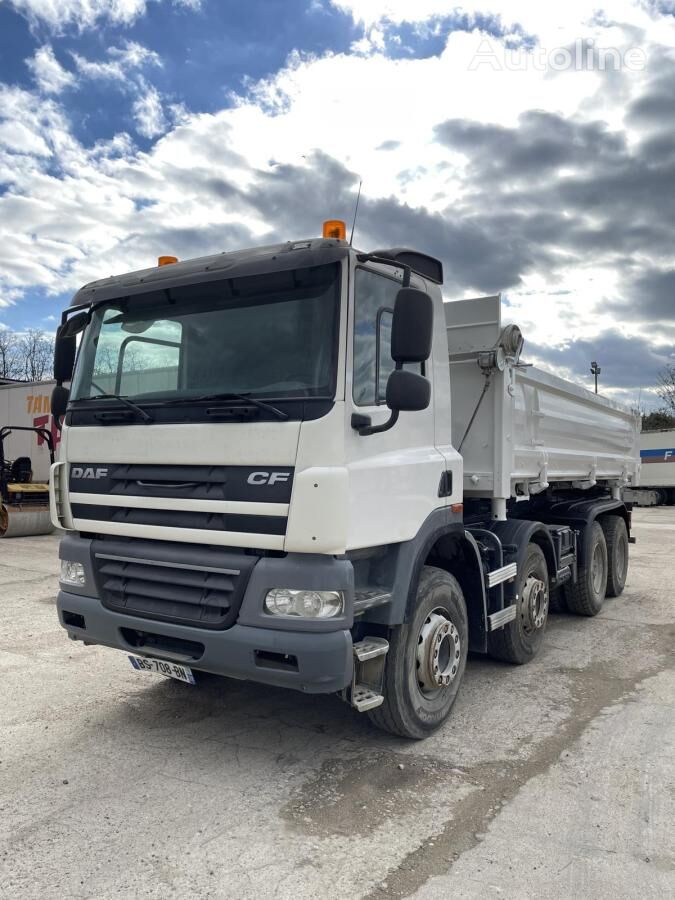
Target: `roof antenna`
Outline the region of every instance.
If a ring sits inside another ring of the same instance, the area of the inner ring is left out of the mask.
[[[352,245],[353,241],[354,233],[358,210],[362,184],[362,180],[360,178],[358,191],[356,201],[353,221],[350,238],[349,244]]]

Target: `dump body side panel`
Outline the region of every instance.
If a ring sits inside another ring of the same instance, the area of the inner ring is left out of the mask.
[[[567,482],[581,488],[603,481],[619,484],[636,483],[639,471],[639,417],[625,407],[556,376],[508,358],[500,351],[499,365],[488,373],[478,363],[480,353],[498,348],[502,330],[500,297],[445,303],[452,396],[452,438],[464,456],[464,490],[466,496],[505,498],[539,493],[555,482]]]

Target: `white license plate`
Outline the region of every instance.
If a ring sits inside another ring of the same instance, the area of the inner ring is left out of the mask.
[[[195,678],[190,668],[173,662],[160,660],[152,658],[141,657],[129,655],[129,659],[132,665],[136,670],[153,672],[163,676],[179,680],[188,683],[195,684]]]

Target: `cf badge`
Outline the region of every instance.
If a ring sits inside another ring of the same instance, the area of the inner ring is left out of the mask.
[[[286,472],[279,472],[257,471],[250,474],[247,480],[248,484],[256,486],[268,485],[272,485],[279,483],[287,482],[290,477],[290,473]]]

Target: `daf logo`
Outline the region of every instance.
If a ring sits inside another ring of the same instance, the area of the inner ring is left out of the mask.
[[[90,467],[73,467],[71,473],[71,477],[77,479],[97,479],[106,478],[108,475],[108,467],[102,467],[96,468]]]
[[[290,477],[290,473],[284,472],[277,472],[257,471],[250,474],[247,480],[248,484],[256,486],[269,485],[273,485],[279,482],[283,483],[288,481]]]

